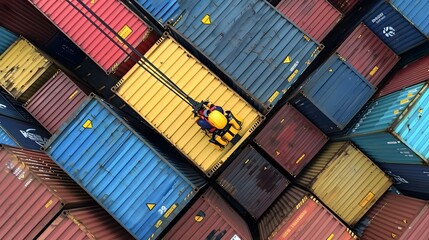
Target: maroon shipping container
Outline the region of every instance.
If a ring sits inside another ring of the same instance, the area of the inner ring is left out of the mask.
[[[401,239],[402,240],[427,240],[429,235],[429,207],[427,204],[422,211],[419,214],[410,226],[409,228],[410,230],[405,233],[404,234]]]
[[[68,239],[75,240],[86,240],[84,239],[93,240],[99,239],[124,240],[130,240],[135,238],[127,232],[121,225],[102,208],[99,205],[94,207],[76,208],[74,209],[63,211],[61,215],[56,218],[41,234],[37,239],[44,240],[64,240]]]
[[[26,102],[24,106],[28,111],[35,118],[52,134],[58,129],[81,104],[86,99],[90,92],[81,86],[79,86],[60,70],[55,75]]]
[[[250,240],[252,239],[249,228],[244,220],[211,188],[202,195],[180,219],[165,236],[163,239],[179,240],[200,239],[219,239],[244,240]]]
[[[304,167],[317,153],[325,144],[328,140],[327,136],[290,104],[287,104],[278,111],[254,139],[254,142],[257,144],[288,172],[295,177]]]
[[[23,36],[30,41],[40,47],[45,45],[59,30],[47,19],[36,9],[26,0],[15,0],[11,1],[0,1],[0,25],[15,33]]]
[[[392,69],[399,60],[401,58],[398,56],[364,24],[360,24],[337,49],[337,53],[356,69],[360,73],[374,86],[377,86]]]
[[[74,207],[85,205],[90,206],[95,204],[90,196],[85,193],[82,189],[43,152],[33,151],[3,145],[0,149],[0,164],[1,168],[0,175],[0,239],[34,239],[40,232],[52,220],[65,208]]]
[[[247,145],[244,149],[233,161],[219,177],[216,182],[236,200],[256,219],[258,219],[287,186],[290,182],[258,152],[254,148],[249,145]]]
[[[404,66],[402,69],[395,73],[395,74],[386,84],[383,88],[381,88],[377,96],[380,97],[391,93],[416,84],[425,81],[429,80],[429,55],[422,58],[409,64]]]
[[[331,3],[344,14],[349,12],[349,11],[357,4],[362,0],[330,0]]]
[[[325,36],[329,33],[342,18],[342,14],[333,6],[326,0],[281,0],[276,7],[281,13],[293,22],[306,33],[317,41],[321,42]]]
[[[422,200],[401,195],[394,194],[388,192],[381,198],[375,204],[360,221],[360,225],[366,225],[363,234],[362,239],[377,239],[381,240],[402,239],[420,239],[418,238],[405,238],[404,236],[414,232],[416,229],[410,225],[419,225],[422,220],[416,218],[422,213],[424,214],[424,208],[427,208],[428,202]],[[426,219],[426,230],[429,226],[429,221]],[[428,212],[426,214],[429,218]]]
[[[117,37],[118,35],[126,41],[134,48],[139,49],[143,55],[156,41],[158,38],[150,35],[152,29],[148,25],[124,5],[121,1],[115,0],[96,1],[90,0],[82,0],[83,5],[76,1],[57,1],[35,0],[28,0],[48,18],[103,69],[108,73],[112,73],[117,71],[119,76],[125,73],[132,67],[132,63],[124,63],[132,52],[132,49],[127,46]],[[106,24],[116,32],[111,32],[105,25]],[[95,18],[94,13],[100,20]],[[90,18],[92,22],[87,19]]]

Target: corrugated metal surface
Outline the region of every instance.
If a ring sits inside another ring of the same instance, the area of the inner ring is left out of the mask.
[[[198,167],[209,176],[221,166],[241,143],[249,136],[262,120],[261,115],[236,93],[229,88],[199,62],[190,55],[187,51],[168,36],[164,36],[159,42],[144,55],[148,59],[191,97],[196,100],[208,99],[217,105],[221,106],[226,110],[231,110],[233,114],[244,120],[242,129],[239,133],[243,138],[235,145],[230,144],[221,151],[209,142],[209,139],[196,123],[190,106],[183,101],[175,94],[137,64],[120,81],[114,89],[115,93],[127,103],[158,131],[174,145]]]
[[[11,146],[17,147],[20,145],[10,136],[9,135],[4,129],[0,127],[0,144],[5,144]]]
[[[76,206],[80,204],[86,204],[89,206],[93,203],[91,198],[80,188],[54,163],[44,154],[45,153],[4,146],[0,147],[0,205],[2,210],[0,212],[0,239],[34,239],[37,234],[65,207]]]
[[[338,239],[344,240],[349,239],[356,239],[357,237],[327,209],[321,204],[314,199],[306,199],[304,203],[302,203],[288,220],[283,222],[280,229],[279,227],[276,231],[277,233],[268,239]]]
[[[276,7],[280,12],[297,25],[301,29],[312,37],[317,41],[321,42],[326,36],[342,18],[342,14],[333,6],[326,0],[281,0]]]
[[[30,0],[36,8],[37,8],[71,39],[104,70],[109,73],[115,71],[128,56],[121,48],[125,49],[129,53],[133,52],[119,40],[114,33],[110,32],[101,22],[95,19],[92,14],[77,1],[54,1]],[[131,45],[135,48],[145,40],[149,33],[149,27],[132,12],[119,1],[115,0],[96,1],[88,0],[84,0],[83,3]],[[105,36],[103,32],[96,27],[99,27],[112,38],[115,42]],[[88,20],[87,17],[91,19],[94,23]],[[117,42],[121,47],[116,45]]]
[[[418,45],[427,40],[425,36],[392,6],[391,6],[389,1],[379,0],[379,4],[376,5],[364,19],[364,23],[382,40],[392,49],[398,54],[400,54]]]
[[[2,87],[10,93],[14,97],[20,101],[23,102],[27,101],[56,71],[57,67],[39,52],[39,50],[24,38],[19,38],[16,42],[5,51],[0,57],[0,79]]]
[[[375,88],[369,84],[367,80],[361,75],[348,63],[342,60],[340,56],[334,54],[314,72],[310,76],[303,85],[299,94],[292,99],[291,103],[325,133],[330,133],[342,130],[359,111],[375,92]]]
[[[136,2],[140,5],[148,12],[158,21],[162,24],[166,24],[168,20],[169,21],[173,22],[181,15],[180,1],[174,0],[136,0]]]
[[[254,148],[249,145],[247,145],[243,150],[223,172],[216,181],[227,192],[235,199],[251,214],[253,218],[258,219],[282,192],[290,182],[259,153]]]
[[[284,17],[275,8],[265,1],[257,0],[246,1],[236,0],[222,1],[222,5],[218,0],[209,0],[211,1],[189,2],[181,4],[182,15],[180,19],[172,29],[173,35],[179,39],[184,38],[193,44],[189,47],[195,49],[192,53],[198,56],[204,55],[211,60],[205,64],[214,64],[226,74],[230,80],[229,84],[243,96],[253,103],[263,112],[269,111],[296,80],[319,53],[322,47]]]
[[[9,46],[17,40],[18,36],[15,34],[4,28],[0,26],[0,54],[4,52]]]
[[[52,134],[62,125],[81,104],[86,98],[89,92],[83,90],[70,79],[66,74],[59,70],[53,77],[26,102],[25,108]]]
[[[429,230],[428,226],[429,218],[429,207],[427,204],[425,207],[420,213],[415,220],[410,226],[410,228],[414,230],[412,231],[407,231],[400,240],[414,239],[419,240],[426,240],[429,235]]]
[[[57,240],[62,239],[85,240],[108,239],[129,240],[134,239],[122,226],[117,223],[115,219],[110,216],[105,210],[98,206],[94,207],[88,208],[77,208],[65,211],[52,222],[41,234],[37,239],[44,240]]]
[[[22,107],[22,103],[19,102],[14,99],[11,95],[1,88],[0,89],[0,115],[6,116],[8,117],[17,119],[22,121],[31,122],[35,122],[35,121],[27,111]]]
[[[383,197],[378,200],[362,219],[359,223],[365,227],[362,238],[370,240],[374,239],[383,240],[400,239],[403,234],[409,231],[413,231],[410,226],[416,218],[417,216],[427,204],[427,202],[419,199],[407,197],[403,195],[399,195],[391,193],[386,193]]]
[[[421,1],[412,1],[412,2],[404,0],[390,0],[391,4],[397,8],[399,12],[400,12],[408,19],[412,22],[412,24],[416,26],[420,31],[428,37],[429,37],[429,24],[427,20],[428,16],[429,8],[429,2],[420,0]]]
[[[292,106],[290,104],[286,104],[277,112],[258,134],[253,140],[257,144],[287,171],[292,175],[296,176],[324,145],[329,139],[312,123]]]
[[[252,238],[248,227],[245,221],[232,209],[230,205],[226,202],[210,187],[191,207],[172,228],[165,236],[163,239],[179,240],[200,239],[212,239],[251,240]]]
[[[69,120],[61,126],[53,137],[45,145],[45,149],[54,160],[103,207],[135,237],[139,239],[154,239],[158,236],[193,197],[202,180],[197,173],[188,168],[177,159],[172,159],[160,155],[159,150],[155,150],[144,138],[132,129],[116,112],[113,107],[109,105],[99,98],[91,94]],[[182,175],[172,165],[174,162],[178,168],[183,169]]]
[[[360,2],[360,0],[329,0],[333,5],[343,13],[348,13],[354,6]]]
[[[405,66],[394,75],[387,83],[384,87],[379,90],[378,96],[383,96],[419,83],[425,81],[429,80],[429,55],[420,59]]]
[[[328,143],[324,148],[309,164],[309,168],[302,171],[301,174],[305,179],[312,179],[309,189],[324,203],[349,225],[353,226],[381,196],[392,184],[392,180],[367,157],[349,142],[337,142],[335,143]],[[323,169],[311,166],[321,164],[318,162],[327,163]]]
[[[377,86],[393,68],[400,58],[364,24],[360,24],[346,39],[337,49],[337,53],[349,63],[374,86]]]

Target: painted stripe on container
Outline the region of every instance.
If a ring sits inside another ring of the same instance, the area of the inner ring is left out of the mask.
[[[58,130],[45,146],[46,150],[53,159],[57,163],[103,207],[123,226],[137,239],[156,239],[160,234],[193,197],[198,186],[194,185],[176,170],[165,158],[137,133],[115,112],[114,108],[95,96],[89,96],[71,118]],[[190,179],[198,179],[198,174],[189,173]]]
[[[318,54],[322,47],[287,19],[271,5],[265,1],[255,0],[248,1],[234,0],[223,1],[221,5],[218,0],[209,0],[211,1],[189,2],[181,4],[182,16],[178,22],[172,28],[173,35],[177,35],[191,43],[194,52],[200,52],[210,59],[207,64],[216,64],[217,68],[229,76],[225,79],[243,96],[254,103],[260,111],[267,112],[278,102],[282,95],[286,92]]]
[[[391,4],[400,12],[414,25],[423,33],[429,38],[429,22],[427,21],[428,17],[429,9],[429,2],[423,0],[417,1],[395,0],[390,0]]]
[[[242,130],[238,133],[243,137],[236,145],[228,144],[222,151],[209,142],[209,138],[198,126],[192,112],[192,108],[175,94],[137,64],[121,80],[114,89],[115,93],[127,103],[141,116],[206,174],[210,176],[221,166],[242,142],[249,136],[262,120],[262,116],[255,109],[192,56],[181,46],[170,37],[164,36],[159,42],[144,55],[150,61],[191,97],[198,101],[208,99],[216,105],[222,106],[224,110],[229,110],[235,115],[243,120]]]
[[[174,0],[136,0],[136,2],[140,5],[148,12],[159,22],[166,25],[167,21],[175,22],[182,12],[180,6],[180,1]]]
[[[11,45],[17,40],[18,36],[12,32],[11,32],[5,28],[0,26],[0,54],[1,54]]]

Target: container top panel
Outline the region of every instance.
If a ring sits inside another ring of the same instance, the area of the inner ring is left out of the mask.
[[[136,0],[136,2],[140,5],[148,12],[159,22],[164,25],[165,24],[169,21],[171,22],[175,22],[180,15],[182,11],[180,5],[180,0]]]
[[[423,34],[429,37],[429,22],[427,21],[428,17],[429,7],[429,2],[422,0],[418,1],[396,0],[390,0],[391,4],[397,8],[399,12],[412,22]]]
[[[13,43],[17,40],[18,36],[5,28],[0,26],[0,54],[1,54]]]

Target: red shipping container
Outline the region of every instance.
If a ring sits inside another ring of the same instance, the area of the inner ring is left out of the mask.
[[[219,239],[244,240],[250,240],[252,239],[249,228],[244,220],[210,187],[191,207],[167,233],[163,239],[179,240],[200,239]]]
[[[359,73],[367,79],[373,86],[377,86],[393,68],[400,58],[376,35],[364,24],[360,24],[337,49],[337,53],[356,69]]]
[[[90,92],[81,86],[79,86],[60,70],[46,83],[26,102],[24,106],[30,114],[48,130],[52,134],[66,121],[88,96]]]
[[[118,71],[118,75],[126,73],[132,65],[131,63],[122,64],[132,52],[117,36],[117,35],[109,30],[103,23],[107,24],[120,36],[134,48],[139,49],[143,55],[156,41],[156,37],[150,36],[151,28],[136,15],[118,0],[109,0],[101,1],[83,0],[84,6],[77,1],[34,0],[30,0],[36,8],[37,8],[74,42],[103,69],[108,73]],[[104,22],[99,21],[86,7],[87,7]],[[108,37],[103,33],[108,33]],[[86,18],[91,18],[91,21]],[[127,52],[126,54],[123,49]]]
[[[26,150],[19,148],[14,148],[3,145],[0,149],[0,167],[1,165],[0,177],[0,239],[34,239],[44,227],[48,225],[51,220],[65,208],[75,207],[84,205],[90,206],[95,204],[90,196],[85,193],[82,189],[43,152]]]
[[[344,14],[349,12],[355,5],[361,1],[362,0],[330,0],[331,3]]]
[[[422,58],[407,65],[405,65],[402,69],[395,73],[395,75],[388,81],[384,87],[379,90],[378,97],[383,96],[402,89],[419,83],[425,81],[429,80],[429,55]]]
[[[287,104],[281,108],[264,127],[254,139],[254,142],[257,144],[287,171],[293,176],[295,177],[304,167],[318,152],[328,141],[328,137],[304,116],[290,104]]]
[[[333,6],[326,0],[281,0],[276,7],[281,13],[293,22],[306,33],[320,43],[323,39],[335,26],[342,18],[342,14]]]
[[[290,182],[258,152],[254,148],[249,145],[247,145],[243,150],[223,172],[216,181],[219,185],[235,199],[251,214],[253,218],[258,219],[287,186]]]
[[[58,240],[65,239],[78,240],[93,240],[100,239],[123,240],[130,240],[135,238],[127,232],[119,223],[102,208],[99,205],[94,207],[86,208],[79,208],[63,211],[61,215],[56,218],[41,234],[37,239],[44,240]]]
[[[411,240],[409,239],[416,240],[427,240],[429,235],[429,207],[427,204],[422,211],[419,214],[410,226],[409,228],[410,230],[405,233],[404,234],[401,239],[402,240]]]

